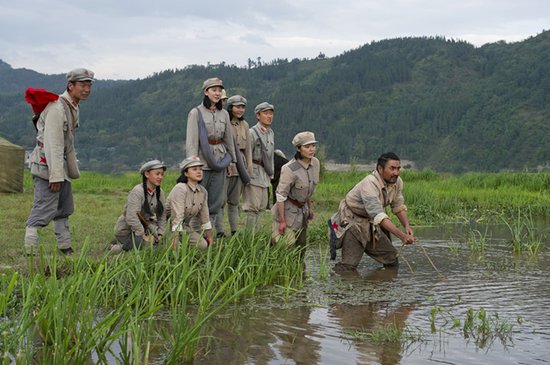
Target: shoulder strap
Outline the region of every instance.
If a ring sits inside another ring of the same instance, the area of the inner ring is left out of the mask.
[[[69,101],[65,98],[61,96],[60,95],[59,99],[65,110],[65,113],[69,122],[69,127],[71,131],[75,129],[76,127],[76,118],[72,110],[69,106]],[[71,118],[68,118],[70,114]]]
[[[263,141],[256,128],[252,128],[259,140],[262,148],[264,150],[266,150],[266,148]]]
[[[208,142],[208,135],[205,123],[201,112],[198,106],[196,108],[198,115],[198,121],[197,119],[199,138],[199,146],[207,163],[208,167],[216,171],[221,171],[228,167],[232,159],[230,154],[226,152],[221,160],[217,161],[216,160]]]

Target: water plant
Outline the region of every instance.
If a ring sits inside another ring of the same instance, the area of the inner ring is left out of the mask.
[[[506,217],[500,217],[509,230],[511,235],[511,240],[513,252],[516,254],[526,253],[532,256],[536,256],[542,248],[546,239],[545,233],[538,231],[535,225],[532,213],[530,209],[524,210],[518,208],[516,216],[511,219],[507,219]]]
[[[367,341],[379,345],[390,343],[401,343],[406,342],[411,343],[413,342],[424,341],[424,336],[422,332],[416,328],[408,326],[401,328],[395,323],[385,325],[377,326],[373,329],[350,330],[345,332],[355,340],[362,341]]]
[[[477,310],[470,308],[466,311],[465,318],[461,321],[458,316],[440,306],[434,305],[430,312],[430,321],[432,333],[449,329],[460,329],[465,338],[473,338],[477,346],[482,348],[488,345],[496,338],[500,339],[503,344],[511,342],[511,335],[514,328],[514,324],[500,319],[499,315],[496,311],[493,315],[489,315],[485,309],[481,308]],[[521,323],[518,317],[518,323]],[[438,325],[438,317],[440,325]]]
[[[256,288],[270,285],[288,288],[299,287],[303,284],[303,264],[297,259],[297,252],[285,246],[271,247],[269,233],[259,233],[234,238],[201,253],[184,242],[178,249],[171,249],[167,244],[161,249],[151,248],[133,251],[116,257],[106,255],[98,260],[89,257],[89,243],[84,243],[79,255],[69,258],[46,254],[41,245],[38,256],[29,258],[29,276],[16,273],[1,276],[0,312],[4,318],[0,323],[4,339],[1,348],[5,359],[21,358],[23,363],[34,362],[58,364],[110,363],[118,361],[124,363],[149,363],[152,348],[160,342],[165,345],[165,363],[179,363],[191,360],[195,354],[204,324],[226,305],[254,292]],[[168,319],[169,331],[158,330],[156,326],[161,316]]]
[[[480,258],[484,255],[486,247],[488,243],[490,238],[489,239],[488,226],[483,233],[476,229],[472,229],[468,232],[467,236],[467,240],[468,246],[471,252],[478,254]]]

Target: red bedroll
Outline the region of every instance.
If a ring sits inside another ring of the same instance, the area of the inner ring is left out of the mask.
[[[50,102],[58,100],[59,95],[46,90],[45,89],[27,88],[25,92],[25,99],[31,106],[34,113],[37,114],[41,113]]]

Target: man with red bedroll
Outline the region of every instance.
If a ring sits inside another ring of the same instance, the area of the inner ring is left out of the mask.
[[[76,179],[80,177],[74,144],[75,131],[79,124],[79,102],[89,97],[94,79],[94,72],[84,68],[78,68],[70,71],[66,74],[67,84],[66,90],[55,100],[48,103],[36,122],[37,135],[35,147],[29,158],[29,163],[34,182],[34,200],[32,209],[26,223],[25,242],[25,251],[27,255],[36,254],[38,247],[39,240],[38,229],[47,226],[53,219],[53,226],[58,248],[64,254],[72,254],[68,217],[72,214],[74,209],[71,179]],[[36,99],[40,99],[40,95],[29,95]]]

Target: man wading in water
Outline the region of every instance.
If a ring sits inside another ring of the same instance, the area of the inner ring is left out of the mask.
[[[336,272],[356,269],[364,252],[387,267],[394,267],[398,265],[397,251],[391,242],[390,233],[395,235],[405,244],[412,244],[415,238],[408,221],[403,195],[403,181],[399,176],[401,167],[399,157],[391,152],[382,154],[378,159],[376,169],[351,189],[341,202],[337,213],[333,215],[329,221],[331,236],[331,247],[342,248],[341,261],[335,265]],[[397,217],[405,229],[405,233],[395,226],[384,211],[385,206],[390,206],[392,211]],[[334,254],[330,259],[335,259]]]

